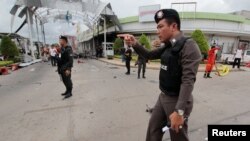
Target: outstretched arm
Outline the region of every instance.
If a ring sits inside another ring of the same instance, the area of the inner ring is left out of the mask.
[[[157,48],[157,49],[150,51],[149,51],[139,44],[133,35],[129,34],[121,34],[117,35],[118,37],[123,38],[124,38],[124,41],[127,45],[132,46],[137,53],[142,56],[146,59],[151,60],[156,59],[160,59],[161,55],[164,51],[166,47],[167,46]]]
[[[166,47],[164,46],[165,47],[160,47],[151,51],[150,51],[146,49],[142,46],[137,43],[137,44],[133,46],[133,47],[136,52],[137,53],[143,57],[144,58],[148,60],[160,59],[161,55],[164,51]]]

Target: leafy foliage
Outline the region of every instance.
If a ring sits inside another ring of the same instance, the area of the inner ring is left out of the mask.
[[[202,31],[198,29],[197,29],[191,34],[193,35],[191,35],[194,40],[195,40],[199,47],[202,54],[205,56],[207,55],[209,49],[209,45],[208,42],[205,37]]]
[[[142,34],[140,37],[139,42],[140,44],[145,46],[148,50],[151,50],[151,47],[150,42],[148,38],[145,34]]]
[[[114,44],[113,48],[114,46],[114,51],[117,52],[123,47],[123,40],[120,38],[116,38]]]
[[[4,36],[2,39],[0,46],[0,51],[3,56],[6,56],[4,57],[8,60],[11,60],[15,58],[15,57],[19,55],[19,52],[14,42],[12,41],[11,40],[8,36]]]

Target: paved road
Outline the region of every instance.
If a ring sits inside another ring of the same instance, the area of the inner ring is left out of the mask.
[[[158,88],[158,70],[147,70],[147,79],[142,80],[138,80],[134,68],[131,76],[124,76],[125,68],[111,65],[94,60],[87,60],[82,64],[75,64],[73,69],[74,95],[71,99],[66,100],[62,100],[60,93],[64,92],[64,87],[55,71],[48,63],[39,63],[17,71],[7,76],[0,76],[0,134],[1,140],[8,141],[90,141],[141,141],[145,140],[145,136],[147,124],[151,114],[145,113],[146,105],[153,106],[157,99],[160,92]],[[195,99],[195,103],[193,112],[190,118],[190,135],[191,141],[205,141],[207,124],[246,124],[250,122],[250,105],[249,92],[250,72],[234,72],[225,77],[215,77],[212,79],[202,79],[202,73],[199,73],[194,93]],[[165,141],[169,141],[169,136],[167,133],[164,137]]]

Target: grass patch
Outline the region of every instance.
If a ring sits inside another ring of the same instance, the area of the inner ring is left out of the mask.
[[[13,61],[0,61],[0,67],[6,66],[10,65],[14,63]]]

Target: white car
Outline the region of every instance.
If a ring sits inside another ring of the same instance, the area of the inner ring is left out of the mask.
[[[227,64],[230,64],[234,62],[234,58],[236,58],[234,56],[236,55],[232,54],[221,54],[221,61]],[[245,50],[243,56],[242,60],[241,58],[241,63],[245,64],[246,63],[250,62],[250,50]]]

